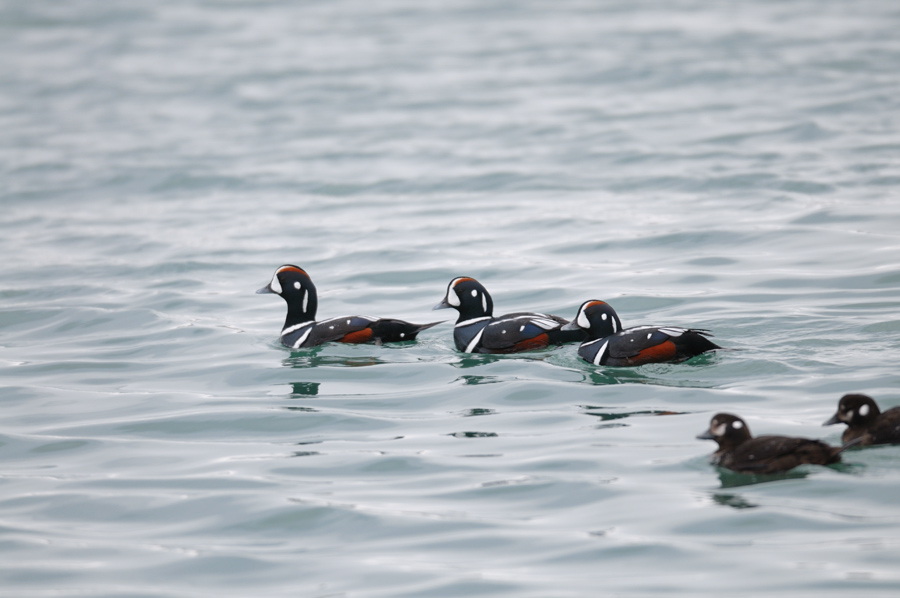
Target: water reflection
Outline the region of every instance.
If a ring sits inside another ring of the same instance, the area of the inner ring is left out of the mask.
[[[321,385],[319,382],[295,382],[291,384],[292,390],[290,394],[290,398],[296,398],[312,396],[317,396]]]
[[[634,416],[646,416],[651,415],[655,416],[674,415],[682,415],[686,413],[666,410],[645,410],[626,412],[613,412],[605,411],[609,407],[586,405],[579,405],[578,407],[585,410],[585,415],[602,418],[600,419],[604,421],[611,420],[622,419]],[[605,410],[603,411],[595,411],[597,410]]]
[[[772,482],[776,481],[807,478],[810,472],[803,469],[795,469],[787,472],[774,474],[749,474],[739,473],[728,470],[720,470],[719,477],[721,488],[726,489]]]
[[[473,408],[465,411],[461,414],[465,417],[468,417],[490,415],[496,413],[496,411],[492,409],[486,408]]]
[[[457,378],[453,382],[460,382],[464,385],[473,385],[490,384],[502,382],[503,380],[495,376],[464,375]]]
[[[820,466],[809,466],[805,465],[786,472],[770,474],[756,474],[740,473],[718,467],[720,485],[722,489],[740,487],[785,480],[804,479],[817,470]],[[857,473],[865,467],[858,464],[844,463],[839,463],[822,467],[844,473]]]
[[[713,501],[718,504],[731,507],[737,509],[744,509],[755,508],[759,506],[746,500],[741,496],[736,494],[714,493],[712,495]]]
[[[455,367],[462,369],[485,365],[499,361],[501,357],[491,354],[463,354],[457,362],[449,364]]]
[[[593,385],[635,384],[645,384],[672,387],[687,388],[715,388],[716,384],[706,380],[695,380],[675,379],[659,377],[653,374],[668,374],[675,368],[685,368],[685,364],[651,364],[633,368],[606,368],[580,372],[583,376],[582,381]],[[694,359],[702,359],[702,355]],[[703,364],[693,363],[694,366]],[[586,368],[591,366],[584,364]]]
[[[323,349],[321,346],[301,351],[293,351],[290,356],[282,360],[282,365],[286,367],[301,369],[306,368],[313,368],[321,366],[344,367],[363,367],[389,363],[381,359],[371,356],[349,357],[333,355],[321,355]]]

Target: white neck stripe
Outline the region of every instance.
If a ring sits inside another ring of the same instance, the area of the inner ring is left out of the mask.
[[[313,325],[316,322],[312,321],[308,321],[310,322],[305,322],[291,326],[287,328],[283,329],[281,335],[283,336],[291,333],[304,327]]]
[[[492,316],[484,316],[482,317],[474,318],[457,323],[454,327],[461,327],[465,326],[481,321],[492,319]]]

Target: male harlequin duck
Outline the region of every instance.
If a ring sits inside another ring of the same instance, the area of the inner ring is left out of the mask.
[[[470,277],[457,277],[450,282],[444,299],[432,309],[454,308],[460,313],[454,329],[454,341],[458,350],[469,353],[513,353],[544,348],[551,345],[582,341],[585,337],[583,330],[563,331],[561,327],[569,321],[559,317],[540,313],[518,312],[494,318],[492,298],[482,284]]]
[[[711,334],[707,330],[670,327],[640,326],[623,330],[619,317],[608,303],[597,300],[590,300],[582,304],[575,320],[562,328],[567,330],[580,328],[587,331],[587,340],[580,345],[578,353],[581,358],[592,364],[619,367],[637,366],[649,363],[679,362],[708,351],[722,348],[705,338]]]
[[[770,436],[751,437],[750,430],[741,418],[727,413],[719,413],[712,417],[709,429],[696,437],[700,439],[716,440],[719,449],[712,455],[711,463],[740,473],[757,474],[767,474],[784,472],[803,464],[827,465],[841,461],[839,453],[846,447],[833,447],[817,440],[796,437]]]
[[[287,302],[288,312],[280,338],[283,345],[293,349],[313,347],[329,341],[349,343],[413,341],[420,332],[441,322],[419,325],[395,319],[380,319],[367,316],[347,316],[316,322],[317,300],[316,287],[303,269],[293,265],[284,265],[277,269],[270,283],[255,292],[259,294],[270,293],[280,295]]]
[[[900,407],[894,407],[882,412],[871,397],[861,394],[847,394],[840,399],[837,412],[827,421],[822,425],[830,425],[838,423],[844,423],[848,425],[842,436],[842,441],[846,444],[851,442],[861,445],[892,444],[900,443]]]

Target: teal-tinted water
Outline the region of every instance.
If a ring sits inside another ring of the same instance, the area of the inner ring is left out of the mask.
[[[720,473],[706,462],[715,445],[694,438],[720,409],[743,415],[753,431],[839,440],[841,429],[821,427],[845,391],[869,392],[884,406],[900,405],[896,362],[900,353],[900,11],[890,2],[386,2],[159,2],[130,5],[74,0],[56,3],[0,2],[0,398],[0,588],[5,596],[578,597],[668,595],[894,596],[900,587],[900,446],[850,451],[839,468],[810,467],[766,481]],[[569,317],[589,297],[610,300],[626,323],[709,327],[727,351],[679,364],[603,370],[579,361],[572,346],[513,356],[466,356],[453,349],[450,321],[401,346],[334,346],[293,353],[277,344],[284,302],[254,293],[283,262],[303,265],[320,288],[320,317],[368,313],[425,322],[454,315],[430,310],[455,275],[475,276],[491,290],[498,313],[536,309]]]

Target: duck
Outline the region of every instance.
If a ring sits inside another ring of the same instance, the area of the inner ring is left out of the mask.
[[[587,300],[580,306],[575,319],[563,327],[563,330],[583,329],[588,337],[579,347],[578,354],[584,361],[598,366],[633,367],[650,363],[679,362],[712,350],[722,348],[706,338],[711,335],[708,330],[663,326],[640,326],[623,329],[620,318],[609,303],[599,300]]]
[[[327,342],[354,343],[377,343],[414,341],[419,333],[440,323],[415,324],[397,319],[385,319],[362,315],[338,317],[316,322],[317,290],[308,273],[297,265],[287,264],[279,267],[268,284],[257,290],[256,294],[277,294],[286,301],[288,309],[286,319],[280,335],[280,342],[288,348],[295,349],[314,347]]]
[[[840,462],[840,454],[847,446],[835,447],[817,440],[798,437],[776,436],[766,436],[752,437],[748,426],[740,417],[727,413],[717,413],[712,418],[708,429],[695,438],[716,441],[719,449],[711,456],[711,463],[740,473],[753,474],[764,474],[783,473],[803,464],[828,465]]]
[[[844,394],[839,401],[837,410],[833,416],[822,425],[831,425],[842,423],[847,424],[847,428],[842,435],[842,440],[845,444],[853,442],[862,446],[900,443],[900,407],[894,407],[882,412],[874,400],[866,394]]]
[[[454,344],[459,351],[467,353],[507,354],[547,348],[549,346],[581,341],[586,337],[582,330],[562,330],[568,320],[557,316],[534,312],[516,312],[497,317],[493,316],[493,302],[491,296],[483,285],[472,277],[463,276],[452,279],[441,302],[434,306],[434,310],[451,308],[457,310],[459,315],[454,328]]]

